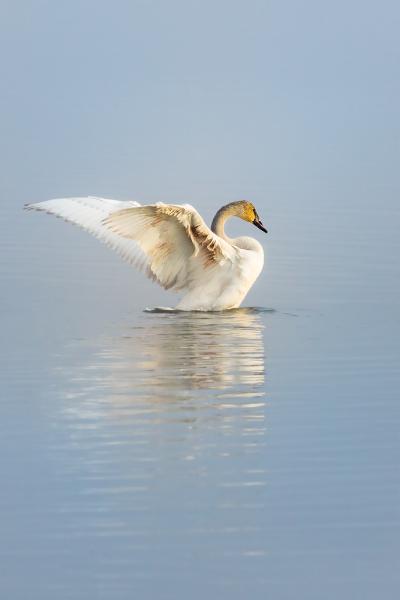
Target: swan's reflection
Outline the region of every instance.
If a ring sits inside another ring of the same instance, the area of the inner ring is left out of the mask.
[[[74,367],[64,370],[68,394],[61,399],[62,419],[68,429],[67,468],[80,483],[80,494],[64,507],[64,512],[84,510],[85,518],[78,527],[91,525],[97,536],[125,536],[131,545],[141,543],[141,550],[153,552],[155,536],[161,524],[166,539],[180,533],[182,539],[195,540],[200,544],[225,542],[231,553],[231,539],[238,555],[259,549],[252,535],[258,531],[257,518],[263,510],[262,490],[266,484],[265,453],[265,426],[263,314],[244,310],[223,314],[142,314],[134,326],[124,329],[124,336],[98,338],[90,354],[87,342],[79,342],[72,348]]]
[[[103,338],[98,341],[98,347],[88,365],[81,366],[79,375],[74,380],[76,389],[69,394],[70,401],[68,410],[83,418],[92,418],[101,414],[110,418],[121,418],[159,412],[175,412],[185,407],[187,419],[189,409],[202,410],[211,404],[220,409],[236,403],[254,403],[264,395],[264,353],[262,316],[255,311],[239,309],[225,313],[173,313],[143,314],[136,325],[119,337]]]

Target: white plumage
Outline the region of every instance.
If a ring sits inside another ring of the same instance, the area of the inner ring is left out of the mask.
[[[225,235],[223,224],[228,217],[237,216],[256,225],[266,232],[252,204],[243,200],[223,207],[217,214],[210,229],[196,210],[188,204],[180,205],[158,203],[153,205],[142,205],[133,201],[124,202],[96,197],[82,198],[61,198],[28,205],[27,209],[44,211],[62,218],[81,227],[117,251],[121,257],[140,269],[166,289],[185,292],[176,308],[183,310],[221,310],[238,307],[263,268],[263,248],[255,239],[247,237],[231,239]]]

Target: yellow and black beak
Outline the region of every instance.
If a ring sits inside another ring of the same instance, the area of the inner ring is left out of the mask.
[[[267,229],[264,227],[260,219],[258,217],[253,220],[253,224],[258,228],[263,231],[263,232],[268,233]]]

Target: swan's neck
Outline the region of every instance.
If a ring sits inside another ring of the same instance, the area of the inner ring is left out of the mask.
[[[224,227],[225,223],[232,215],[232,211],[230,205],[226,205],[219,209],[214,218],[211,225],[211,230],[217,235],[227,241],[231,240],[225,233]]]

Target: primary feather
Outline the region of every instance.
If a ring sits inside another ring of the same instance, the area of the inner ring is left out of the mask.
[[[141,251],[139,246],[132,241],[121,237],[113,233],[103,224],[103,220],[111,214],[124,208],[128,207],[139,207],[140,203],[133,201],[126,202],[96,197],[61,198],[54,199],[33,204],[28,204],[24,207],[28,210],[42,211],[56,216],[66,221],[74,224],[89,232],[101,241],[113,249],[126,261],[141,269],[145,267],[146,261],[146,257]]]

